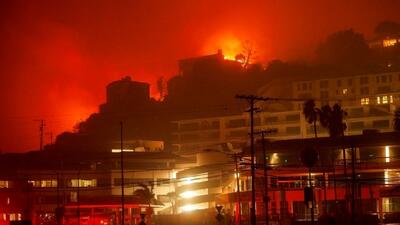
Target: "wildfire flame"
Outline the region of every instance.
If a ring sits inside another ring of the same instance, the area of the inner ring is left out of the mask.
[[[226,60],[228,60],[241,61],[235,57],[241,53],[242,48],[242,44],[239,38],[233,35],[227,34],[224,35],[220,35],[210,39],[210,40],[206,45],[204,49],[205,53],[207,54],[214,53],[216,50],[221,49],[223,53],[225,61]]]

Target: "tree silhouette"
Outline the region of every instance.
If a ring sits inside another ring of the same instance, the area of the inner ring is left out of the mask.
[[[316,139],[318,138],[317,131],[316,123],[317,123],[319,116],[319,109],[317,109],[315,104],[314,100],[308,100],[304,102],[303,107],[303,115],[305,116],[306,120],[308,123],[313,125],[314,129],[314,134]]]
[[[351,29],[347,30],[339,31],[330,35],[326,40],[326,41],[319,45],[316,52],[318,61],[323,64],[332,65],[343,70],[352,72],[365,69],[365,66],[368,65],[371,58],[371,51],[367,43],[364,38],[363,34],[355,32]]]
[[[153,192],[153,187],[149,188],[147,185],[143,184],[137,184],[141,187],[140,189],[136,189],[133,194],[141,200],[148,204],[148,210],[147,212],[149,216],[152,214],[151,204],[157,204],[157,200],[155,199],[155,195]]]
[[[346,115],[347,117],[347,112],[344,111],[339,104],[336,103],[332,108],[328,105],[326,105],[321,108],[319,116],[320,120],[321,126],[327,128],[329,132],[330,137],[335,138],[339,137],[340,136],[344,136],[344,132],[347,128],[346,124],[343,121],[345,117]]]
[[[243,68],[247,69],[250,63],[254,60],[255,56],[255,51],[253,43],[248,40],[242,42],[242,49],[241,53],[236,56],[235,58],[237,57],[242,60]]]
[[[158,100],[162,101],[164,99],[165,95],[165,90],[166,90],[164,78],[162,75],[157,81],[157,90],[159,94],[159,98],[161,98]]]
[[[303,107],[303,113],[308,123],[313,125],[314,130],[315,144],[315,146],[318,138],[316,122],[317,123],[319,117],[320,111],[316,106],[314,100],[308,100],[304,102]],[[325,171],[323,168],[323,184],[325,209],[324,211],[326,214],[326,209],[327,209],[326,205],[327,201],[326,194],[325,175]],[[322,160],[320,162],[320,166],[322,167],[324,166]],[[318,151],[318,155],[321,155],[319,149]],[[308,172],[311,173],[311,167]],[[313,204],[312,208],[314,207],[314,203],[311,204]],[[310,177],[311,179],[311,174]]]
[[[336,103],[332,108],[328,105],[323,106],[320,111],[320,115],[319,117],[321,126],[328,129],[330,137],[333,138],[343,137],[344,139],[344,131],[345,131],[347,127],[345,123],[343,121],[347,113],[342,109],[340,105]],[[347,177],[346,160],[346,150],[343,146],[343,158],[344,172],[344,176]],[[333,176],[334,183],[335,201],[336,199],[336,176],[334,172]],[[335,164],[333,160],[333,168],[335,168]]]
[[[375,27],[374,32],[378,37],[385,37],[396,34],[400,34],[400,24],[396,22],[392,21],[382,21]]]

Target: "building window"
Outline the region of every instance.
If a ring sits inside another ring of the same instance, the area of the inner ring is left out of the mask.
[[[307,85],[308,84],[304,83],[302,85],[302,90],[307,90]]]
[[[300,134],[300,127],[296,126],[297,127],[286,127],[286,133],[289,135],[296,135]]]
[[[337,80],[337,86],[340,87],[341,87],[341,83],[342,85],[341,80]]]
[[[41,188],[57,187],[57,180],[29,180],[28,183],[32,184],[33,187],[38,187],[36,188],[43,187]]]
[[[297,91],[300,91],[301,90],[301,86],[299,82],[297,85]]]
[[[390,120],[375,120],[377,121],[373,121],[373,128],[388,128],[390,124],[389,121]]]
[[[351,78],[347,80],[348,86],[351,86],[352,84],[352,79]]]
[[[70,186],[73,187],[96,187],[97,185],[97,180],[95,179],[71,179]]]
[[[382,83],[386,83],[387,81],[387,77],[385,76],[381,76],[381,81]]]
[[[361,87],[360,90],[360,94],[363,95],[368,95],[369,93],[369,88],[367,87]]]
[[[377,104],[381,104],[381,99],[378,95],[377,100]]]
[[[236,131],[232,131],[226,136],[233,137],[246,137],[248,135],[248,131],[246,130],[234,130]]]
[[[226,127],[231,128],[243,127],[247,126],[246,121],[245,119],[233,119],[229,121],[228,121],[226,125]]]
[[[368,77],[360,77],[360,84],[367,84],[368,82]]]
[[[391,94],[389,97],[389,102],[392,103],[393,103],[393,96]]]
[[[188,133],[190,134],[182,134],[181,137],[181,141],[185,142],[186,141],[193,141],[198,139],[199,138],[198,134],[192,134]]]
[[[360,130],[364,129],[364,122],[351,122],[349,125],[350,129],[353,130]]]
[[[321,99],[327,99],[329,96],[328,91],[321,91],[320,94]]]
[[[361,105],[369,105],[369,98],[367,97],[365,98],[361,98]]]
[[[299,121],[300,119],[300,114],[293,114],[291,115],[286,115],[286,120],[289,121]]]
[[[199,128],[199,124],[196,122],[192,123],[188,123],[182,124],[180,126],[180,131],[189,131],[198,130]]]
[[[377,92],[380,93],[386,93],[391,92],[391,87],[389,86],[381,86],[377,88]]]
[[[70,192],[70,202],[77,202],[78,197],[77,192]]]
[[[276,116],[273,116],[269,117],[265,117],[264,119],[265,123],[273,123],[278,122],[278,117]]]
[[[348,89],[346,88],[344,89],[342,89],[342,93],[343,95],[347,95],[348,91]]]
[[[383,96],[382,99],[382,104],[388,104],[388,96]]]
[[[5,180],[0,180],[0,188],[8,188],[9,186],[9,182]]]
[[[320,88],[328,88],[328,81],[326,80],[322,81],[320,81]]]
[[[383,40],[383,47],[389,47],[393,46],[397,44],[397,40],[395,38],[393,39],[387,39]]]

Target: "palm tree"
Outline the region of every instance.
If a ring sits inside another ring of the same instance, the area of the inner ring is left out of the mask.
[[[317,144],[317,141],[318,137],[317,132],[317,126],[316,124],[319,118],[320,112],[321,110],[317,108],[316,107],[314,100],[311,99],[304,102],[303,107],[303,115],[305,116],[306,120],[309,124],[312,124],[314,129],[315,143],[315,148]],[[325,181],[325,171],[323,168],[323,181],[324,201],[324,211],[325,215],[327,211],[326,202],[327,204],[327,195]],[[320,166],[323,167],[323,163],[321,159],[320,164]],[[321,155],[319,149],[318,151],[318,155]]]
[[[347,128],[346,124],[343,121],[347,113],[342,109],[340,105],[336,103],[332,108],[328,105],[326,105],[321,108],[319,117],[321,126],[328,129],[330,137],[332,138],[343,137],[344,139],[344,132]],[[343,146],[344,175],[346,178],[347,176],[346,157],[346,150]],[[336,201],[336,196],[337,198],[336,189],[335,165],[333,161],[333,175],[335,199],[335,203]]]
[[[395,109],[393,123],[394,130],[400,132],[400,107],[399,107]]]
[[[328,105],[323,106],[320,111],[319,119],[322,126],[328,129],[330,137],[335,138],[339,137],[340,136],[344,136],[344,132],[347,128],[346,124],[343,122],[345,117],[346,115],[347,117],[347,112],[344,111],[339,104],[336,103],[332,108]]]
[[[314,129],[315,139],[319,138],[318,137],[317,135],[317,131],[316,122],[318,121],[319,113],[319,109],[317,109],[315,104],[314,100],[308,100],[304,102],[303,107],[303,113],[308,123],[313,125]]]
[[[148,204],[148,208],[147,213],[149,217],[151,216],[152,212],[151,208],[151,204],[157,204],[158,201],[155,199],[155,195],[153,192],[153,187],[149,188],[147,185],[143,184],[137,184],[141,187],[140,189],[136,189],[133,194],[137,197],[144,202]]]

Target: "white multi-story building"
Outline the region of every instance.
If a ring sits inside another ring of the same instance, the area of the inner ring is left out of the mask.
[[[376,129],[383,132],[393,130],[393,113],[400,100],[400,73],[395,71],[390,73],[370,74],[353,76],[293,82],[292,87],[293,96],[286,96],[301,99],[316,99],[317,106],[339,103],[348,114],[345,120],[347,124],[347,135],[361,134],[364,129]],[[224,147],[223,143],[231,143],[234,148],[241,148],[248,142],[249,124],[250,120],[248,112],[239,115],[174,121],[173,126],[174,130],[172,134],[173,145],[176,153],[183,155],[192,155],[201,149],[215,147]],[[305,138],[314,136],[313,127],[305,119],[302,113],[302,102],[294,102],[293,110],[274,112],[263,111],[255,114],[254,123],[256,131],[268,129],[277,129],[275,133],[269,134],[268,138],[283,139]],[[327,136],[329,132],[318,125],[317,129],[320,136]]]

